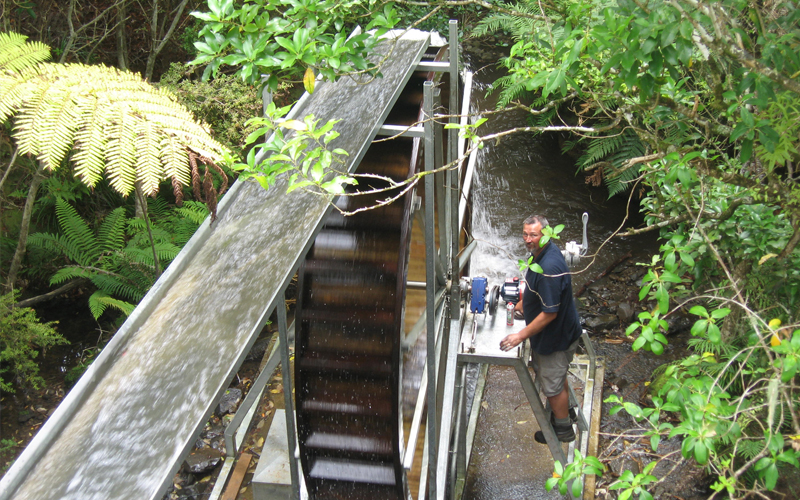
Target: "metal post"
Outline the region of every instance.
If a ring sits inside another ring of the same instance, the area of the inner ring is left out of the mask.
[[[279,299],[276,305],[278,320],[281,361],[285,406],[285,411],[290,471],[292,483],[292,498],[296,500],[300,499],[300,480],[296,452],[297,448],[294,403],[292,395],[294,386],[291,373],[286,310],[285,305],[285,290],[279,294]]]
[[[428,413],[427,425],[428,465],[437,463],[437,436],[438,416],[436,410],[436,375],[437,369],[436,356],[435,299],[436,277],[435,267],[436,255],[434,225],[434,177],[428,174],[425,178],[425,220],[426,278],[428,285],[426,289],[427,330],[427,358],[428,390],[427,399]],[[433,102],[433,83],[427,80],[423,85],[423,101],[425,138],[424,143],[425,168],[428,172],[434,168],[434,144],[432,116]],[[429,467],[428,487],[429,498],[433,500],[437,499],[437,485],[435,468]],[[424,468],[421,474],[426,474]]]
[[[459,77],[459,55],[460,57],[458,34],[458,20],[449,20],[449,41],[450,83],[449,112],[451,116],[450,123],[458,123],[457,115],[459,111],[458,89]],[[458,140],[458,129],[450,129],[448,140],[448,151],[447,160],[449,164],[459,157],[460,153],[457,148]]]
[[[566,456],[560,442],[557,438],[540,398],[529,371],[526,361],[530,356],[530,346],[525,342],[523,350],[523,354],[519,360],[514,366],[525,394],[547,442],[548,447],[554,459],[560,461],[565,467],[567,463]]]

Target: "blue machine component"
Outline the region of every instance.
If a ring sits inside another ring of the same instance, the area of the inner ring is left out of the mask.
[[[483,277],[472,277],[470,312],[484,314],[486,304],[487,284],[487,278]]]

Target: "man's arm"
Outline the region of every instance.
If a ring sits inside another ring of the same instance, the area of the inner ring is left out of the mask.
[[[552,313],[542,312],[534,318],[534,320],[517,333],[510,334],[503,339],[500,344],[501,350],[508,351],[516,347],[526,339],[531,337],[539,333],[544,329],[546,325],[553,321],[556,317],[558,313]]]

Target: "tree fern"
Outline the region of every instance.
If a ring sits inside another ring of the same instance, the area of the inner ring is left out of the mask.
[[[56,210],[57,218],[65,239],[70,244],[64,246],[69,250],[65,252],[66,257],[84,266],[92,265],[100,255],[102,250],[94,234],[87,223],[80,217],[75,209],[69,204],[61,199],[56,200]]]
[[[50,50],[46,45],[39,42],[27,42],[27,37],[16,33],[11,32],[9,33],[0,33],[0,71],[18,71],[49,59],[50,57]]]
[[[591,139],[585,153],[578,159],[577,164],[580,169],[596,168],[598,163],[606,163],[602,167],[604,180],[610,196],[627,190],[630,186],[630,182],[638,177],[640,165],[627,166],[628,160],[645,155],[646,150],[644,145],[634,131],[625,128],[622,132],[602,137],[596,137]]]
[[[105,311],[109,307],[115,308],[127,316],[131,314],[136,306],[124,301],[113,298],[103,291],[97,291],[90,296],[89,301],[89,305],[91,312],[95,318],[99,318]]]
[[[125,243],[125,229],[126,223],[125,208],[119,207],[106,216],[97,231],[97,240],[101,251],[105,253],[112,253],[124,247]]]
[[[190,112],[176,101],[174,96],[145,82],[137,75],[102,66],[42,63],[31,67],[34,58],[18,56],[20,63],[8,66],[0,74],[0,122],[15,116],[13,136],[19,145],[20,153],[33,155],[50,170],[57,169],[68,155],[72,154],[75,175],[91,188],[107,173],[113,187],[123,195],[129,194],[137,181],[147,194],[155,193],[163,179],[171,179],[176,189],[190,182],[190,167],[186,151],[192,151],[207,161],[221,163],[231,153],[211,137],[208,127],[195,121]],[[9,34],[0,39],[0,62],[7,59],[17,61],[14,55],[19,53],[19,35]],[[24,46],[32,54],[40,44],[32,48]]]
[[[117,208],[106,216],[95,233],[71,205],[59,197],[56,201],[56,210],[61,234],[40,233],[32,235],[29,240],[30,245],[51,250],[64,256],[73,263],[58,270],[51,278],[50,283],[55,286],[74,279],[88,279],[105,296],[136,303],[142,298],[155,280],[155,270],[151,255],[137,247],[130,247],[125,231],[128,226],[124,207]],[[110,304],[119,309],[110,298],[97,302],[96,297],[90,299],[90,308],[93,312],[102,311]],[[173,244],[159,249],[165,260],[174,258],[178,250]],[[124,310],[133,309],[131,304],[129,308],[125,305]]]

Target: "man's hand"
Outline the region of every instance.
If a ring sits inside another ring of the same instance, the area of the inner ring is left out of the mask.
[[[508,351],[516,347],[523,342],[526,338],[517,333],[507,335],[500,343],[500,348],[504,351]]]

